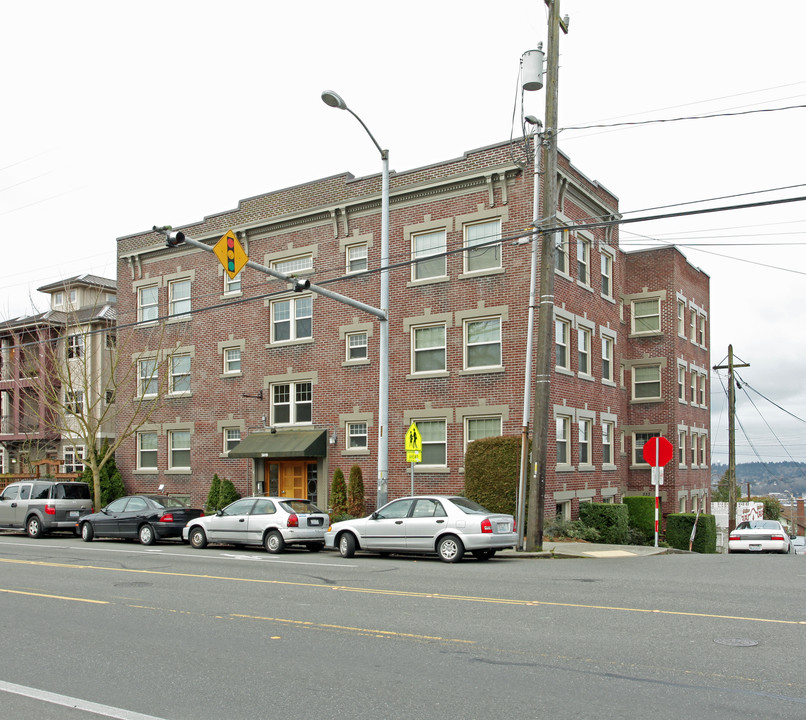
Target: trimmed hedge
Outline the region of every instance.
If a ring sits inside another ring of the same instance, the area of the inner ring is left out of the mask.
[[[654,538],[655,528],[655,500],[654,496],[626,496],[622,498],[622,503],[628,507],[628,520],[629,526],[638,530],[644,534],[647,539]],[[662,517],[662,508],[659,501],[659,521]]]
[[[599,542],[607,544],[628,544],[630,539],[627,506],[622,504],[585,502],[580,504],[579,511],[580,520],[588,526],[594,528],[599,532],[600,538]]]
[[[503,436],[476,440],[469,444],[465,456],[465,496],[481,504],[492,512],[516,515],[516,496],[519,478],[520,468],[521,436]]]
[[[669,514],[666,519],[666,532],[665,537],[668,544],[672,547],[683,550],[688,550],[692,529],[697,516],[693,513]],[[716,524],[714,515],[706,514],[700,514],[697,524],[697,528],[692,550],[699,553],[716,553]]]

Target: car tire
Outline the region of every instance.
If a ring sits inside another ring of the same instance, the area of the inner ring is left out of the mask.
[[[496,554],[496,550],[492,549],[486,550],[478,550],[472,551],[473,556],[480,561],[486,561],[492,558]]]
[[[318,542],[316,543],[310,543],[306,546],[309,552],[319,552],[324,549],[325,546],[323,542]]]
[[[340,555],[344,558],[352,558],[355,554],[357,546],[355,536],[349,532],[345,532],[338,538],[338,548]]]
[[[156,542],[156,533],[152,526],[145,524],[139,528],[138,533],[139,542],[143,545],[147,546],[152,545]]]
[[[436,550],[439,557],[443,562],[454,563],[458,562],[462,559],[464,552],[464,548],[459,538],[453,535],[446,535],[439,539],[437,543]]]
[[[35,539],[41,538],[44,533],[40,519],[36,515],[32,515],[26,522],[26,530],[28,537]]]
[[[86,542],[91,542],[94,538],[94,530],[90,522],[84,522],[80,527],[80,532],[82,540]]]
[[[202,527],[195,527],[190,530],[188,538],[190,546],[196,549],[204,549],[207,545],[207,537]]]
[[[280,532],[276,530],[272,530],[264,537],[264,546],[267,552],[273,554],[277,554],[282,553],[285,548],[285,542]]]

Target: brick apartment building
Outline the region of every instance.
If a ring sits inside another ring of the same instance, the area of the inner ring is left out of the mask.
[[[139,380],[117,390],[119,399],[152,396],[159,407],[117,453],[117,463],[130,490],[153,491],[160,485],[198,505],[204,501],[214,473],[233,481],[240,493],[307,495],[326,508],[333,471],[361,465],[369,507],[374,505],[377,478],[378,320],[360,310],[310,292],[293,292],[287,283],[246,267],[232,282],[213,254],[188,245],[166,248],[163,235],[146,233],[118,238],[119,335],[126,335]],[[514,243],[533,224],[533,174],[515,161],[508,142],[467,152],[463,157],[392,175],[390,186],[390,303],[389,500],[409,493],[411,480],[404,449],[405,430],[415,421],[423,438],[423,459],[415,468],[415,492],[462,492],[464,449],[476,438],[521,433],[531,245]],[[618,227],[574,229],[592,218],[618,219],[618,199],[560,156],[558,217],[569,228],[558,235],[555,293],[555,366],[551,392],[556,431],[550,443],[546,514],[576,515],[580,501],[618,501],[624,494],[651,493],[650,472],[639,451],[644,439],[658,433],[683,446],[680,458],[666,469],[664,510],[693,509],[706,501],[710,479],[707,454],[708,278],[673,248],[630,254],[620,251]],[[233,229],[251,260],[377,307],[379,295],[381,176],[357,178],[346,173],[240,201],[238,207],[182,228],[186,236],[212,245]],[[126,423],[126,403],[119,402],[118,424]]]

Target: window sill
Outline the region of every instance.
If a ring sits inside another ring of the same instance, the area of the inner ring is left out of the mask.
[[[558,374],[564,375],[572,378],[575,377],[574,372],[564,367],[559,366],[555,366],[555,372]]]
[[[591,382],[595,381],[595,379],[592,375],[585,373],[582,372],[578,373],[578,379],[583,380]]]
[[[313,344],[314,341],[312,337],[310,338],[299,339],[291,340],[286,340],[277,342],[273,342],[264,346],[267,349],[275,349],[281,347],[304,345],[309,344]]]
[[[580,281],[577,281],[577,286],[584,290],[589,291],[587,292],[594,293],[593,289],[588,283]]]
[[[487,268],[482,270],[472,271],[467,271],[458,275],[458,279],[462,280],[493,275],[504,274],[504,267],[495,267],[493,268]]]
[[[574,281],[572,277],[567,273],[565,271],[561,270],[555,268],[555,276],[558,276],[571,282],[573,282]]]
[[[165,324],[174,324],[179,323],[188,322],[192,321],[192,314],[184,314],[180,316],[171,316],[165,319]]]
[[[425,286],[440,283],[445,283],[449,282],[450,278],[449,276],[440,276],[438,277],[407,281],[406,287],[414,287]]]
[[[602,378],[601,383],[606,386],[615,388],[618,387],[616,382],[615,381],[604,378]]]
[[[663,402],[663,398],[649,398],[645,399],[644,398],[640,399],[630,399],[630,405],[649,404],[658,404]]]
[[[243,377],[243,373],[241,372],[236,372],[232,373],[223,373],[219,375],[219,379],[238,378]]]
[[[663,339],[664,335],[663,331],[651,331],[653,332],[635,333],[631,333],[627,336],[631,339],[650,338],[659,339]]]
[[[445,466],[423,466],[416,463],[414,470],[415,474],[450,474],[451,470]]]
[[[359,449],[347,449],[342,451],[341,454],[343,456],[370,456],[370,451],[366,448]]]
[[[435,371],[437,372],[421,373],[413,373],[406,375],[406,380],[414,380],[427,379],[449,377],[450,373],[447,371]]]
[[[600,293],[600,297],[607,302],[614,304],[616,303],[616,302],[615,298],[610,295],[606,295],[602,293]]]
[[[455,372],[457,376],[483,375],[484,374],[499,374],[505,372],[505,368],[502,366],[498,367],[476,368],[470,368]]]
[[[602,465],[602,471],[616,471],[618,467],[614,464],[607,463]]]
[[[580,472],[591,472],[595,471],[595,466],[591,464],[580,464],[577,469]]]
[[[168,393],[167,398],[170,399],[175,399],[188,398],[193,396],[192,392],[183,392],[179,393]]]
[[[362,359],[360,360],[346,360],[341,363],[342,367],[365,366],[370,364],[370,359]]]
[[[557,464],[555,468],[556,473],[575,472],[576,470],[575,466],[567,465],[561,465]]]

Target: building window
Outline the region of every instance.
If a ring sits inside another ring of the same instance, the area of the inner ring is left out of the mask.
[[[643,447],[650,439],[661,436],[659,432],[650,432],[648,433],[635,433],[633,437],[633,442],[634,458],[633,463],[636,465],[648,465],[643,456]]]
[[[685,303],[682,301],[678,301],[677,306],[677,330],[678,336],[686,337],[685,307]]]
[[[417,420],[416,423],[422,439],[422,456],[421,465],[446,466],[447,460],[446,420]]]
[[[169,392],[172,394],[186,394],[190,393],[191,387],[190,377],[191,369],[191,359],[190,355],[175,355],[171,357],[170,378],[170,387]]]
[[[699,406],[705,408],[706,406],[706,375],[702,374],[699,379]]]
[[[283,342],[304,339],[312,337],[312,296],[306,296],[272,303],[272,322],[273,342]]]
[[[347,424],[347,450],[362,450],[368,448],[368,426],[366,422],[351,422]]]
[[[613,381],[613,361],[614,339],[608,336],[602,335],[602,377],[604,380]]]
[[[569,234],[567,230],[563,230],[559,235],[559,240],[555,248],[555,270],[559,272],[567,275],[569,271],[568,249],[569,243]]]
[[[685,402],[685,376],[686,370],[684,366],[680,365],[678,367],[678,376],[677,380],[678,388],[678,397],[679,401]]]
[[[158,376],[157,361],[154,357],[138,361],[138,394],[142,397],[155,397],[158,393]]]
[[[184,430],[180,431],[169,431],[168,435],[169,445],[169,469],[190,469],[190,444],[191,432]]]
[[[272,410],[273,424],[309,424],[312,420],[312,384],[308,382],[276,384],[272,389]]]
[[[105,337],[105,344],[108,349],[116,349],[117,344],[116,335],[115,331],[110,330],[106,332]]]
[[[698,439],[700,440],[699,455],[699,463],[700,467],[707,467],[706,456],[707,436],[703,435]]]
[[[311,271],[313,268],[313,259],[311,255],[306,255],[298,257],[272,262],[272,268],[277,271],[289,275]]]
[[[490,437],[499,437],[502,433],[501,417],[467,417],[465,420],[465,448],[473,441]]]
[[[601,294],[606,297],[611,298],[613,295],[613,279],[612,275],[613,269],[613,258],[608,254],[603,251],[600,255],[601,271]]]
[[[447,276],[445,254],[446,248],[446,230],[440,230],[431,232],[414,235],[412,239],[413,245],[413,258],[415,262],[413,268],[413,280],[420,280]]]
[[[578,424],[579,428],[579,465],[592,465],[591,444],[591,431],[592,421],[586,418],[579,420]]]
[[[603,465],[610,465],[614,464],[613,448],[614,432],[614,423],[609,421],[602,422],[602,459]]]
[[[693,433],[692,432],[691,439],[691,467],[697,467],[698,451],[698,446],[699,436]]]
[[[224,445],[223,449],[225,454],[227,454],[236,446],[241,442],[241,432],[240,428],[224,428],[223,433],[223,437]]]
[[[690,389],[690,401],[692,405],[696,405],[697,401],[697,373],[693,371],[691,372]]]
[[[437,372],[446,370],[446,330],[444,325],[437,325],[433,326],[417,327],[412,329],[413,337],[413,373],[419,373]]]
[[[499,242],[501,234],[501,225],[499,220],[466,225],[464,229],[465,233],[465,246],[468,250],[465,254],[465,272],[469,273],[482,271],[501,267],[501,247]],[[476,247],[481,245],[485,247]]]
[[[704,316],[700,316],[699,321],[699,343],[703,348],[706,347],[706,320]]]
[[[156,432],[139,432],[137,435],[137,470],[157,470],[157,454],[158,440]]]
[[[241,347],[232,347],[223,349],[223,372],[228,375],[241,374]]]
[[[487,319],[467,321],[465,325],[465,333],[466,369],[489,367],[501,367],[502,362],[501,355],[501,318],[487,318]]]
[[[557,460],[557,465],[570,465],[570,430],[571,418],[567,416],[558,416],[556,419],[556,438]]]
[[[690,310],[690,339],[692,343],[696,343],[697,339],[697,315],[696,310]]]
[[[591,372],[590,354],[591,348],[591,333],[590,329],[580,327],[578,330],[578,373],[590,376]]]
[[[105,391],[105,401],[107,405],[115,404],[115,390],[109,389]]]
[[[84,465],[83,460],[85,456],[85,446],[69,446],[64,448],[64,473],[82,473],[84,470]]]
[[[169,314],[172,316],[180,316],[189,314],[191,310],[191,281],[188,279],[169,282]]]
[[[579,282],[586,285],[590,285],[590,242],[579,235],[577,238],[577,274]]]
[[[633,400],[657,399],[661,397],[661,373],[659,365],[652,365],[648,366],[634,366],[632,370],[633,382]]]
[[[142,287],[138,289],[138,322],[149,322],[158,320],[158,286],[152,286]]]
[[[358,332],[356,333],[348,333],[346,336],[346,357],[347,361],[364,360],[368,358],[368,336],[367,332]]]
[[[64,307],[64,293],[60,291],[53,294],[53,307]]]
[[[68,335],[67,342],[67,358],[81,358],[84,354],[84,339],[83,335],[78,334]]]
[[[224,294],[228,295],[240,293],[242,289],[241,273],[238,273],[234,278],[230,278],[227,272],[223,272],[224,284]]]
[[[686,435],[686,430],[678,430],[678,463],[680,467],[684,467],[685,463]]]
[[[353,273],[365,271],[368,269],[368,247],[366,243],[351,245],[346,247],[346,257],[347,273]]]
[[[82,415],[84,411],[84,394],[82,390],[77,390],[73,391],[65,391],[65,407],[68,413],[71,413],[77,415]]]
[[[660,331],[660,300],[656,298],[645,300],[636,300],[632,302],[632,320],[633,326],[632,331],[634,334],[655,333]]]
[[[570,323],[562,319],[555,319],[555,365],[559,368],[570,370],[570,356],[568,346],[570,331]]]

